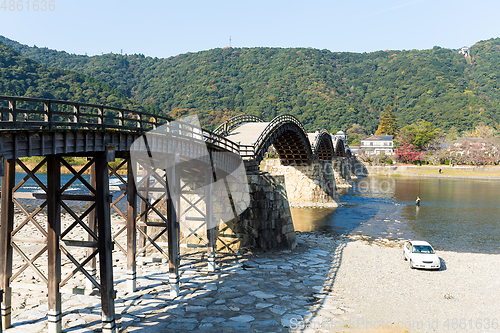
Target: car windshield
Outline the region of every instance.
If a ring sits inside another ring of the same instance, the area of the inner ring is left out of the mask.
[[[434,253],[434,251],[432,247],[427,245],[414,245],[413,248],[413,253]]]

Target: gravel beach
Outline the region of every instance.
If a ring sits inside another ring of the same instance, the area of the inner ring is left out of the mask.
[[[442,268],[438,271],[433,271],[410,269],[408,262],[403,260],[401,246],[390,247],[372,244],[362,241],[346,242],[342,257],[342,261],[334,284],[336,292],[343,296],[344,301],[357,310],[359,328],[369,328],[386,323],[394,323],[397,327],[419,332],[500,332],[500,281],[498,277],[500,262],[500,256],[492,254],[460,253],[436,251],[442,262]]]
[[[214,273],[207,274],[202,252],[184,253],[181,265],[181,296],[170,299],[166,263],[150,258],[140,258],[138,276],[138,292],[125,293],[125,258],[118,253],[114,254],[114,272],[117,293],[116,306],[118,330],[124,332],[184,332],[189,331],[218,332],[499,332],[500,284],[498,277],[500,255],[444,252],[438,251],[443,264],[440,271],[412,270],[403,258],[400,244],[384,240],[368,242],[361,239],[337,238],[315,232],[298,234],[298,245],[296,249],[261,253],[249,253],[237,256],[217,254],[219,269]],[[46,291],[13,290],[13,327],[6,332],[44,332],[46,328]],[[69,332],[100,331],[100,301],[98,297],[63,293],[63,328]]]

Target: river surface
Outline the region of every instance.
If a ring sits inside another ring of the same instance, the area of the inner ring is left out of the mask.
[[[371,239],[384,238],[391,240],[405,239],[426,240],[439,250],[482,253],[500,253],[500,181],[493,180],[417,178],[370,177],[358,180],[352,188],[340,194],[340,206],[335,209],[291,209],[296,231],[321,231],[341,235],[363,235]],[[421,199],[421,207],[415,206],[415,200],[418,195]]]
[[[494,180],[376,177],[369,177],[355,181],[353,188],[340,193],[340,206],[335,209],[291,209],[296,231],[322,231],[339,235],[363,235],[372,239],[385,238],[390,240],[407,239],[417,239],[429,241],[436,249],[461,252],[500,253],[500,181]],[[69,194],[78,194],[89,193],[84,184],[77,180],[64,193]],[[19,191],[44,193],[42,189],[30,178]],[[41,200],[20,200],[32,210],[40,204]],[[88,202],[71,202],[71,206],[78,211],[86,208]],[[110,179],[110,185],[119,185],[120,181],[115,176]],[[46,185],[46,174],[36,174],[42,183]],[[73,175],[62,175],[61,183],[65,184]],[[423,200],[419,208],[415,204],[415,200],[418,195]],[[16,176],[16,184],[26,175],[19,172]],[[123,210],[126,204],[125,199],[117,205]],[[83,175],[84,179],[89,182],[91,177]],[[113,192],[115,198],[121,193]]]

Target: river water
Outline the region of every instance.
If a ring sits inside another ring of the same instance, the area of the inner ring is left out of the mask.
[[[340,206],[335,209],[291,209],[296,231],[322,231],[339,235],[363,235],[371,239],[384,238],[391,240],[406,239],[425,240],[431,243],[436,249],[460,252],[491,253],[500,253],[500,181],[492,180],[377,177],[369,177],[356,181],[352,188],[340,194]],[[414,205],[417,195],[422,199],[420,207]]]
[[[385,238],[390,240],[409,239],[417,239],[429,241],[436,249],[461,252],[500,253],[500,181],[492,180],[378,177],[369,177],[356,181],[353,187],[340,193],[340,206],[335,209],[291,209],[296,231],[322,231],[338,235],[362,235],[372,239]],[[78,179],[64,192],[78,194],[89,193],[84,185]],[[43,192],[33,180],[29,180],[19,192]],[[32,209],[40,204],[41,200],[21,200]],[[85,209],[88,203],[74,202],[70,205],[77,210]],[[64,185],[73,175],[62,175],[61,180]],[[37,174],[41,182],[46,184],[46,174]],[[111,177],[110,184],[119,185],[120,181],[115,177]],[[419,195],[422,201],[420,207],[415,206],[415,199]],[[16,184],[26,175],[19,173],[16,177]],[[125,209],[125,200],[119,204],[120,209]],[[90,181],[88,174],[82,176],[86,181]],[[113,192],[115,198],[119,192]]]

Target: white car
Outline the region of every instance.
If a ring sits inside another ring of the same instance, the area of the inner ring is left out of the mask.
[[[403,254],[404,260],[408,260],[410,264],[410,268],[416,268],[431,269],[440,270],[440,260],[432,247],[428,242],[422,241],[409,241],[404,244],[403,249]]]

